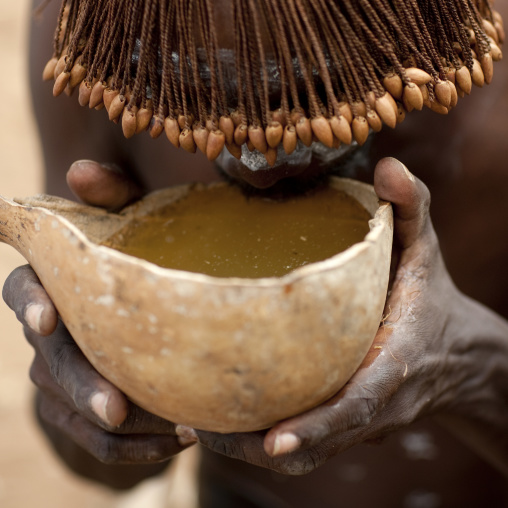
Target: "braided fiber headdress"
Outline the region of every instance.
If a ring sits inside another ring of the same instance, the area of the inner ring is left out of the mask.
[[[475,85],[482,86],[493,78],[493,61],[500,60],[504,31],[501,17],[486,0],[230,0],[221,3],[213,0],[63,0],[54,41],[54,54],[44,71],[44,79],[55,79],[54,96],[79,88],[79,104],[97,109],[106,108],[110,119],[121,124],[126,137],[148,130],[153,138],[165,133],[172,144],[194,153],[198,147],[213,161],[225,147],[239,159],[244,144],[263,153],[270,164],[275,164],[280,143],[288,154],[294,151],[299,141],[308,146],[316,140],[331,148],[354,140],[363,145],[370,130],[379,131],[384,123],[393,129],[411,110],[426,107],[444,115]],[[224,33],[234,42],[224,44]]]

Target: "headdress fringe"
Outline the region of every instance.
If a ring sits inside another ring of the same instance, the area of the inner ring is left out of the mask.
[[[165,132],[171,143],[193,153],[199,148],[213,161],[225,147],[238,158],[243,144],[262,152],[273,165],[279,144],[290,154],[301,140],[306,146],[317,140],[330,148],[354,141],[364,144],[370,130],[379,131],[383,124],[393,128],[411,111],[426,107],[445,115],[457,104],[458,98],[470,93],[473,84],[480,87],[492,81],[494,61],[502,59],[500,47],[504,39],[503,21],[487,0],[252,0],[231,0],[231,26],[224,27],[211,0],[63,0],[54,41],[54,54],[44,71],[44,79],[55,79],[54,96],[79,89],[79,104],[97,109],[106,108],[110,119],[121,124],[126,138],[148,129],[154,139]],[[220,30],[231,30],[234,40],[234,48],[221,48]],[[276,78],[281,87],[274,98],[270,78]],[[233,82],[235,94],[226,93]]]

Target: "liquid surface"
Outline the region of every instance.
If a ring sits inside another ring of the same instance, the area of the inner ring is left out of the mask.
[[[219,186],[203,190],[193,190],[184,198],[158,211],[157,215],[137,220],[108,240],[107,245],[123,252],[149,261],[163,267],[202,273],[218,277],[241,277],[245,278],[280,277],[301,266],[328,258],[363,240],[369,231],[368,222],[371,217],[361,204],[343,192],[327,187],[315,190],[308,194],[280,201],[272,200],[257,196],[247,198],[236,187]]]

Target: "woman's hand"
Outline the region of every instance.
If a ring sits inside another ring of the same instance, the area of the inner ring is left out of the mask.
[[[474,406],[475,395],[471,396],[471,389],[489,391],[489,381],[484,369],[477,369],[478,362],[488,361],[489,355],[502,353],[506,374],[508,357],[505,345],[508,327],[495,315],[486,315],[486,311],[462,295],[455,287],[446,271],[429,215],[430,194],[427,188],[398,161],[389,158],[379,161],[375,171],[375,188],[378,196],[393,203],[395,224],[393,278],[385,309],[385,317],[367,357],[346,386],[330,400],[316,408],[278,424],[267,432],[223,435],[197,431],[200,443],[219,453],[288,474],[304,474],[313,470],[335,455],[357,444],[368,441],[378,442],[391,432],[406,426],[426,415],[451,412],[466,413]],[[486,334],[494,337],[489,347],[483,342],[483,351],[475,351],[479,339],[472,325],[479,319]],[[505,429],[508,419],[506,414],[494,424]],[[493,408],[504,399],[492,395],[489,403]]]
[[[99,374],[85,358],[58,317],[57,311],[31,267],[25,265],[15,270],[6,281],[3,291],[4,299],[24,326],[25,335],[36,353],[29,375],[39,389],[36,402],[37,414],[42,426],[58,451],[71,467],[83,474],[117,487],[126,487],[163,469],[167,460],[189,445],[189,440],[176,436],[174,424],[148,413],[128,401],[124,394]],[[142,195],[141,190],[118,168],[82,160],[71,167],[67,176],[68,184],[75,194],[85,203],[112,210],[121,208]],[[131,464],[148,465],[137,469],[117,466]]]

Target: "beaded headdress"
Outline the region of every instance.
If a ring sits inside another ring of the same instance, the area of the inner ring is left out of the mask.
[[[63,0],[54,41],[54,54],[44,70],[44,79],[55,79],[54,96],[79,90],[80,105],[107,110],[110,120],[120,123],[127,138],[147,130],[153,138],[165,133],[171,143],[190,152],[201,150],[213,161],[225,147],[239,159],[244,144],[263,153],[269,164],[274,164],[280,144],[289,155],[300,142],[307,146],[316,140],[331,148],[354,142],[364,144],[370,131],[379,131],[384,124],[393,128],[411,111],[426,107],[445,115],[475,85],[480,87],[491,82],[494,62],[502,58],[500,46],[504,39],[503,21],[487,0],[234,0],[219,2],[214,0]],[[222,43],[227,33],[233,42],[228,48]]]

